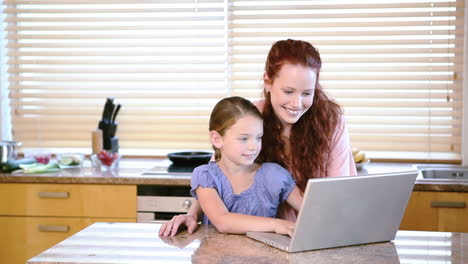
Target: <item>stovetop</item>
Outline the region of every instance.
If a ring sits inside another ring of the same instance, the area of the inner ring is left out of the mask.
[[[200,165],[192,166],[183,166],[171,164],[168,166],[163,166],[159,165],[152,168],[148,170],[143,172],[142,175],[168,175],[172,174],[181,175],[191,175],[195,167],[199,166]]]

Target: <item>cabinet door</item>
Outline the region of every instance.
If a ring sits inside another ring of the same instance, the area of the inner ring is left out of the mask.
[[[413,192],[401,224],[399,229],[404,230],[439,231],[450,232],[468,232],[468,210],[467,206],[468,202],[468,193],[444,192]]]
[[[136,185],[97,185],[75,184],[0,184],[0,215],[31,216],[47,216],[51,217],[55,216],[78,217],[125,217],[136,218]]]
[[[29,259],[85,228],[95,222],[135,222],[137,219],[93,218],[60,218],[38,217],[0,217],[0,263],[5,264],[18,264],[25,263]]]

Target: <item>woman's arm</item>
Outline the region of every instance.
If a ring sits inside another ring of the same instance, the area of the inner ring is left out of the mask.
[[[302,203],[303,197],[300,192],[300,190],[296,185],[293,190],[288,197],[286,201],[289,205],[297,211],[299,211]]]
[[[225,233],[243,234],[249,231],[276,232],[275,233],[292,235],[295,227],[295,223],[280,219],[247,215],[235,213],[230,213],[225,206],[215,189],[209,188],[197,187],[196,192],[202,210],[212,223],[220,232]]]
[[[327,177],[348,176],[353,176],[357,174],[352,152],[349,135],[344,117],[342,116],[340,121],[338,122],[334,136],[330,146],[331,147],[329,157],[327,164]]]

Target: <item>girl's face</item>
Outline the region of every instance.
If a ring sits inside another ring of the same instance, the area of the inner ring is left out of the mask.
[[[271,98],[271,103],[274,111],[284,127],[289,128],[298,121],[301,116],[312,106],[316,83],[317,81],[317,74],[312,68],[299,65],[285,64],[282,67],[277,77],[273,80],[268,79],[268,76],[265,76],[265,88],[267,92],[270,92]]]
[[[221,150],[221,160],[228,161],[233,164],[243,166],[248,166],[253,164],[261,149],[261,141],[263,134],[263,121],[257,117],[250,115],[246,115],[237,120],[235,124],[225,131],[225,135],[221,136],[212,130],[211,135],[212,144]]]

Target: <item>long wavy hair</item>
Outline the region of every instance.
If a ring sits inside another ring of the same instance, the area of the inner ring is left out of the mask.
[[[251,115],[258,118],[260,120],[262,120],[262,115],[254,104],[248,100],[242,97],[236,96],[231,96],[233,97],[228,97],[221,100],[215,105],[211,113],[209,123],[209,131],[214,131],[218,132],[222,136],[224,136],[225,132],[237,122],[241,118],[248,115]],[[221,158],[221,151],[213,145],[212,147],[215,152],[215,161],[219,161]]]
[[[290,157],[285,156],[286,151],[285,144],[281,136],[282,126],[272,107],[270,93],[264,88],[263,92],[265,103],[263,111],[264,129],[265,133],[262,139],[262,150],[257,158],[257,162],[275,162],[290,169],[292,175],[301,191],[304,193],[308,178],[318,178],[326,176],[326,166],[329,155],[330,145],[336,128],[341,118],[342,111],[341,107],[326,95],[319,83],[319,75],[321,67],[321,59],[318,50],[309,43],[304,41],[287,39],[274,43],[269,52],[265,66],[265,72],[268,78],[264,78],[264,83],[273,84],[284,64],[300,65],[306,67],[310,67],[317,75],[313,104],[309,110],[292,126],[290,137]]]

